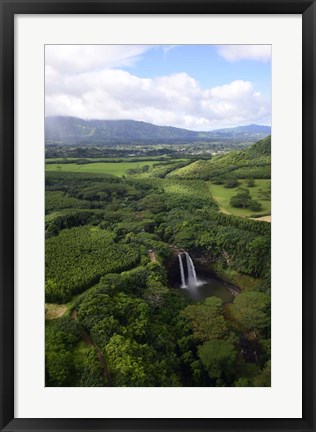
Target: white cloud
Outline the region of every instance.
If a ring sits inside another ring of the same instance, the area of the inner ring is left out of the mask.
[[[83,50],[74,46],[71,51],[65,50],[59,55],[55,48],[49,51],[46,56],[45,82],[46,86],[45,105],[46,115],[55,115],[76,116],[87,119],[130,119],[146,121],[159,125],[169,125],[198,130],[205,130],[241,124],[257,123],[266,124],[270,123],[270,103],[257,91],[249,81],[234,81],[228,84],[207,89],[201,88],[200,83],[185,72],[151,78],[142,78],[118,67],[133,61],[144,52],[143,47],[133,47],[127,50],[123,47],[112,51],[112,47],[105,47],[108,51]]]
[[[142,54],[153,47],[149,45],[46,45],[45,50],[45,64],[65,74],[75,74],[93,70],[97,68],[108,68],[129,66],[136,62]]]
[[[247,81],[237,80],[232,83],[212,88],[209,94],[214,98],[225,100],[238,100],[246,95],[250,96],[253,94],[253,90],[251,82]]]
[[[227,60],[227,61],[234,62],[242,60],[253,60],[265,62],[269,61],[271,58],[271,45],[223,45],[218,47],[218,54]]]

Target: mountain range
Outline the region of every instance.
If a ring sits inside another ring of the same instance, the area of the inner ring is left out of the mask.
[[[193,131],[185,129],[168,126],[158,126],[153,124],[140,121],[128,120],[85,120],[75,117],[56,116],[45,118],[45,145],[79,146],[92,145],[98,146],[105,145],[134,144],[177,144],[226,142],[227,144],[240,143],[253,143],[271,134],[271,127],[252,124],[252,125],[221,129],[210,131]]]

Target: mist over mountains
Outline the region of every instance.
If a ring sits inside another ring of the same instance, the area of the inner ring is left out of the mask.
[[[223,142],[228,144],[253,143],[271,134],[271,127],[253,124],[251,125],[207,131],[195,131],[167,126],[158,126],[153,124],[140,121],[128,120],[84,120],[76,117],[56,116],[54,117],[45,117],[45,145],[79,146],[96,145],[94,146],[128,144],[173,144],[210,143]]]

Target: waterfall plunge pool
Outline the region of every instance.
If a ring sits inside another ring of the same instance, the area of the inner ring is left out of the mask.
[[[181,289],[183,293],[189,297],[194,301],[203,301],[208,297],[215,296],[221,299],[225,303],[233,302],[234,298],[240,291],[237,287],[221,279],[214,273],[204,268],[201,268],[197,262],[193,262],[192,258],[188,254],[184,253],[183,254],[179,254],[169,267],[168,274],[169,285],[174,288]]]

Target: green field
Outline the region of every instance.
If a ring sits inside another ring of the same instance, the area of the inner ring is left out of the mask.
[[[222,212],[232,214],[238,216],[244,217],[248,217],[254,214],[266,214],[271,212],[271,200],[262,199],[261,191],[264,192],[268,192],[272,180],[260,179],[255,179],[255,187],[246,187],[246,180],[239,180],[239,187],[247,188],[249,191],[252,199],[259,201],[262,205],[262,209],[259,213],[249,209],[235,208],[230,206],[229,202],[232,196],[236,195],[237,188],[225,188],[224,185],[216,185],[210,182],[208,182],[210,190],[214,198],[220,206]]]
[[[81,164],[74,163],[48,164],[47,163],[45,167],[46,171],[71,172],[81,172],[103,174],[108,174],[117,176],[121,177],[126,174],[128,170],[135,169],[139,169],[146,165],[151,167],[160,163],[162,161],[156,160],[145,160],[143,161],[119,162],[101,162]],[[174,162],[182,162],[187,160],[185,159],[171,159],[167,161],[171,163]]]
[[[109,174],[121,177],[126,174],[129,169],[137,169],[147,165],[151,166],[158,161],[143,161],[141,162],[129,162],[115,163],[111,162],[107,163],[76,164],[46,164],[46,171],[73,172],[102,173]]]

